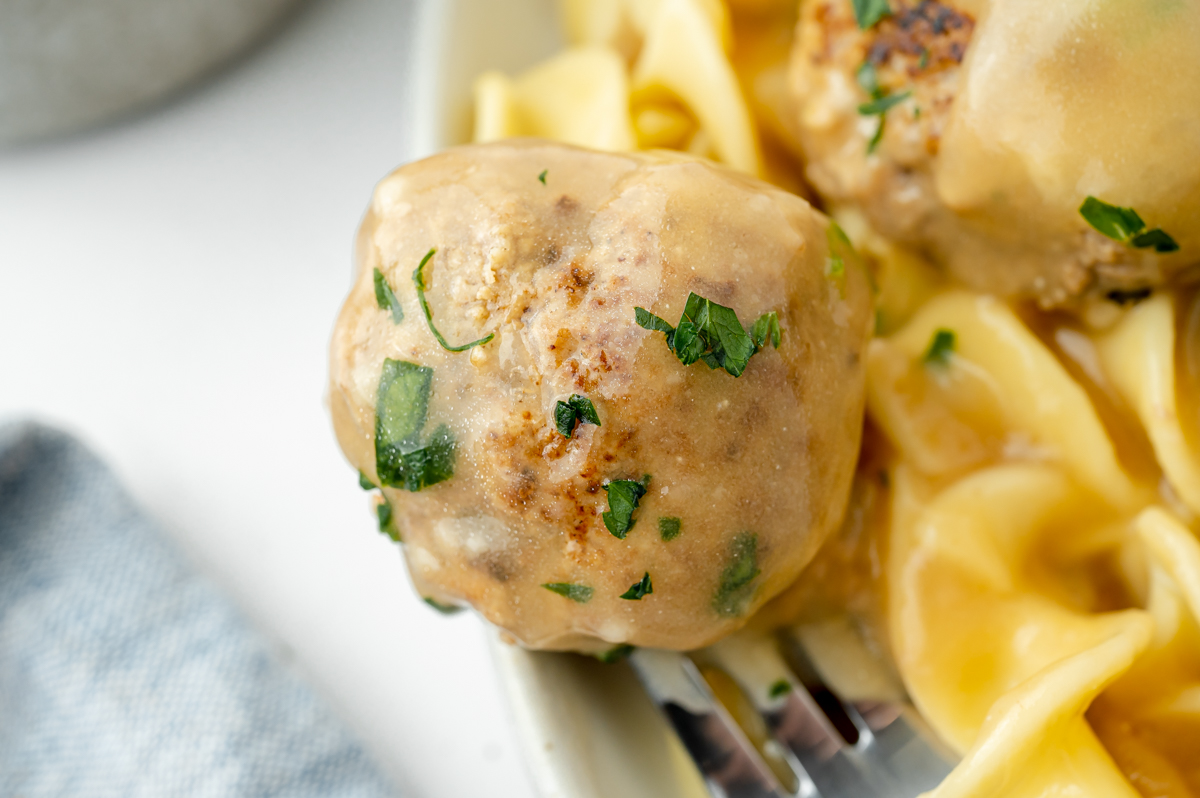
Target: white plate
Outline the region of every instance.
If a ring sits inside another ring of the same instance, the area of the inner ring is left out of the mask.
[[[625,663],[606,665],[582,656],[531,652],[504,643],[492,631],[493,657],[512,709],[512,713],[531,774],[542,798],[700,798],[708,795],[694,766]],[[562,43],[555,0],[428,0],[421,8],[414,65],[416,120],[413,157],[420,157],[469,140],[471,127],[471,87],[475,77],[489,68],[515,73],[557,51]]]

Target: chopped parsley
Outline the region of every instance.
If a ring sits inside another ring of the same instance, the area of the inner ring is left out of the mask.
[[[634,584],[624,593],[619,598],[629,600],[640,600],[646,596],[653,593],[653,589],[649,573],[645,572],[643,578],[638,582]]]
[[[365,473],[360,470],[358,473],[358,483],[361,489],[368,491],[375,489],[376,487],[370,480]]]
[[[577,603],[587,603],[592,598],[594,591],[592,587],[584,585],[571,583],[546,583],[541,585],[544,588]]]
[[[757,535],[749,532],[743,532],[736,535],[729,544],[727,564],[722,573],[712,601],[713,608],[720,615],[728,617],[740,615],[753,594],[752,582],[761,573],[757,561]]]
[[[403,543],[396,521],[393,509],[390,503],[384,498],[376,507],[376,511],[378,522],[380,532],[391,538],[395,543]]]
[[[856,75],[856,79],[861,88],[873,99],[877,99],[885,95],[879,84],[877,69],[870,61],[864,61],[857,70]]]
[[[936,330],[922,359],[925,364],[943,367],[947,366],[956,348],[956,334],[952,331],[945,328]]]
[[[853,246],[843,229],[835,221],[830,221],[826,231],[826,235],[828,250],[825,269],[825,275],[836,287],[840,295],[844,298],[846,289],[846,260],[855,258]]]
[[[884,133],[886,112],[909,97],[912,92],[907,91],[897,94],[875,96],[871,101],[858,105],[858,114],[865,116],[878,116],[878,125],[874,134],[869,141],[867,150],[868,154],[873,153],[882,139]]]
[[[603,652],[593,655],[599,661],[606,664],[611,664],[627,657],[634,651],[634,646],[627,644],[619,644]]]
[[[769,698],[774,699],[786,695],[792,691],[792,684],[787,680],[781,678],[773,683],[770,687],[768,692]]]
[[[681,519],[677,517],[671,517],[663,516],[658,518],[658,527],[661,539],[664,541],[670,541],[678,537],[681,532]]]
[[[858,105],[858,114],[866,116],[878,116],[878,125],[874,134],[868,144],[867,154],[873,153],[882,139],[884,133],[886,112],[910,96],[910,92],[888,95],[880,85],[877,71],[874,65],[867,61],[857,69],[856,78],[860,86],[870,97],[869,102]]]
[[[376,470],[382,485],[401,488],[414,492],[450,478],[454,473],[455,443],[452,434],[446,425],[440,425],[423,446],[420,439],[426,423],[433,370],[410,362],[387,359],[384,363],[378,390],[375,431]]]
[[[609,509],[602,514],[603,521],[609,532],[619,539],[624,539],[634,524],[633,514],[640,500],[646,493],[649,476],[642,481],[628,480],[613,480],[603,486],[607,494]]]
[[[852,0],[853,8],[858,25],[861,30],[869,29],[879,22],[882,18],[892,14],[887,0]]]
[[[537,179],[544,185],[546,185],[546,180],[548,172],[548,168],[539,174]]]
[[[436,253],[436,249],[430,249],[413,273],[412,277],[417,293],[420,305],[430,330],[442,347],[451,352],[462,352],[477,346],[481,346],[491,341],[494,337],[494,333],[489,334],[485,337],[460,346],[451,346],[434,325],[432,313],[425,295],[426,288],[423,275],[424,268]]]
[[[722,368],[736,378],[743,373],[750,358],[763,348],[769,338],[777,349],[781,340],[777,314],[773,312],[760,316],[749,334],[741,324],[734,310],[703,298],[693,292],[688,297],[678,327],[673,327],[661,318],[640,307],[635,307],[635,322],[647,330],[665,332],[668,347],[685,367],[701,360],[712,369]],[[763,343],[756,343],[755,331],[759,331]]]
[[[750,334],[756,350],[763,349],[769,342],[778,349],[781,339],[781,331],[777,312],[773,311],[759,317],[752,327]]]
[[[423,597],[423,601],[428,605],[443,615],[452,615],[462,611],[464,609],[459,606],[444,604],[430,597]]]
[[[374,272],[374,290],[378,308],[385,310],[390,310],[394,324],[399,324],[404,320],[404,314],[402,305],[381,271],[375,267]]]
[[[1079,212],[1090,226],[1110,239],[1141,249],[1151,248],[1160,253],[1176,252],[1180,248],[1173,238],[1160,228],[1146,230],[1146,224],[1134,209],[1112,205],[1089,195],[1080,207]]]
[[[893,107],[909,97],[911,93],[906,91],[901,93],[882,96],[871,101],[858,105],[858,112],[862,115],[880,115],[885,113]]]
[[[1124,306],[1130,304],[1137,304],[1152,295],[1152,288],[1148,287],[1128,290],[1115,290],[1109,291],[1106,295],[1107,299],[1119,305]]]
[[[577,423],[589,423],[600,427],[601,421],[593,404],[586,396],[574,394],[565,401],[561,400],[557,402],[555,412],[556,427],[559,433],[568,438],[572,437],[573,432]]]

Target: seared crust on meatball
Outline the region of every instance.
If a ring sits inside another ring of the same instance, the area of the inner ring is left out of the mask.
[[[865,273],[829,223],[803,200],[707,162],[675,156],[602,154],[532,140],[456,148],[399,169],[379,185],[359,237],[360,273],[337,323],[331,350],[331,405],[337,437],[349,460],[383,493],[417,590],[440,603],[469,604],[530,647],[600,651],[619,643],[688,650],[714,641],[794,580],[842,514],[858,449],[864,386],[862,354],[868,335],[871,299]],[[699,360],[687,366],[667,344],[667,334],[638,325],[635,307],[678,325],[690,292],[733,310],[746,328],[765,314],[778,314],[779,348],[767,338],[738,376]],[[400,485],[377,445],[381,379],[410,375],[428,408],[409,436],[408,448],[435,453],[438,466]],[[463,352],[450,351],[438,343],[418,299],[413,270],[434,249],[422,273],[433,324],[451,346],[495,336]],[[558,410],[582,396],[596,409],[598,425],[568,411],[565,436]],[[628,527],[622,529],[620,499],[640,491]],[[396,314],[381,280],[403,310]]]
[[[970,46],[977,32],[975,18],[957,3],[934,0],[896,0],[891,13],[868,30],[859,29],[850,0],[812,0],[802,5],[789,76],[798,105],[797,132],[807,159],[806,176],[831,207],[852,206],[861,210],[879,234],[922,251],[957,280],[975,288],[1009,297],[1034,299],[1044,307],[1074,305],[1083,297],[1135,290],[1161,283],[1171,271],[1156,252],[1129,248],[1092,230],[1076,213],[1067,224],[1047,231],[1042,209],[1030,206],[1027,224],[1013,224],[1011,209],[1003,216],[952,208],[939,194],[935,169],[968,68]],[[873,97],[862,79],[864,66],[879,86],[875,96],[906,96],[883,115],[859,112]],[[881,138],[871,147],[882,117],[885,121]]]

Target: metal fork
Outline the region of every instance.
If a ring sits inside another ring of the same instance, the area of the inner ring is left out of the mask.
[[[953,767],[957,759],[935,736],[912,706],[904,702],[844,702],[820,682],[805,651],[796,637],[784,635],[774,641],[764,637],[753,652],[740,643],[744,656],[722,657],[704,671],[731,679],[761,721],[754,720],[765,738],[757,748],[718,698],[693,658],[676,652],[640,648],[631,654],[631,662],[647,692],[668,720],[698,768],[714,798],[910,798],[937,786]]]

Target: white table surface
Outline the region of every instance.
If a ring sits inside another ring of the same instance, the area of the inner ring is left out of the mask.
[[[467,614],[445,619],[418,602],[408,582],[399,551],[375,530],[369,502],[335,444],[324,403],[327,339],[350,278],[352,237],[375,181],[406,158],[411,122],[406,84],[412,9],[400,0],[326,0],[306,6],[274,39],[233,67],[176,100],[139,117],[73,138],[0,153],[0,419],[32,416],[75,432],[112,465],[136,498],[326,696],[394,777],[403,796],[532,796],[479,622]]]

